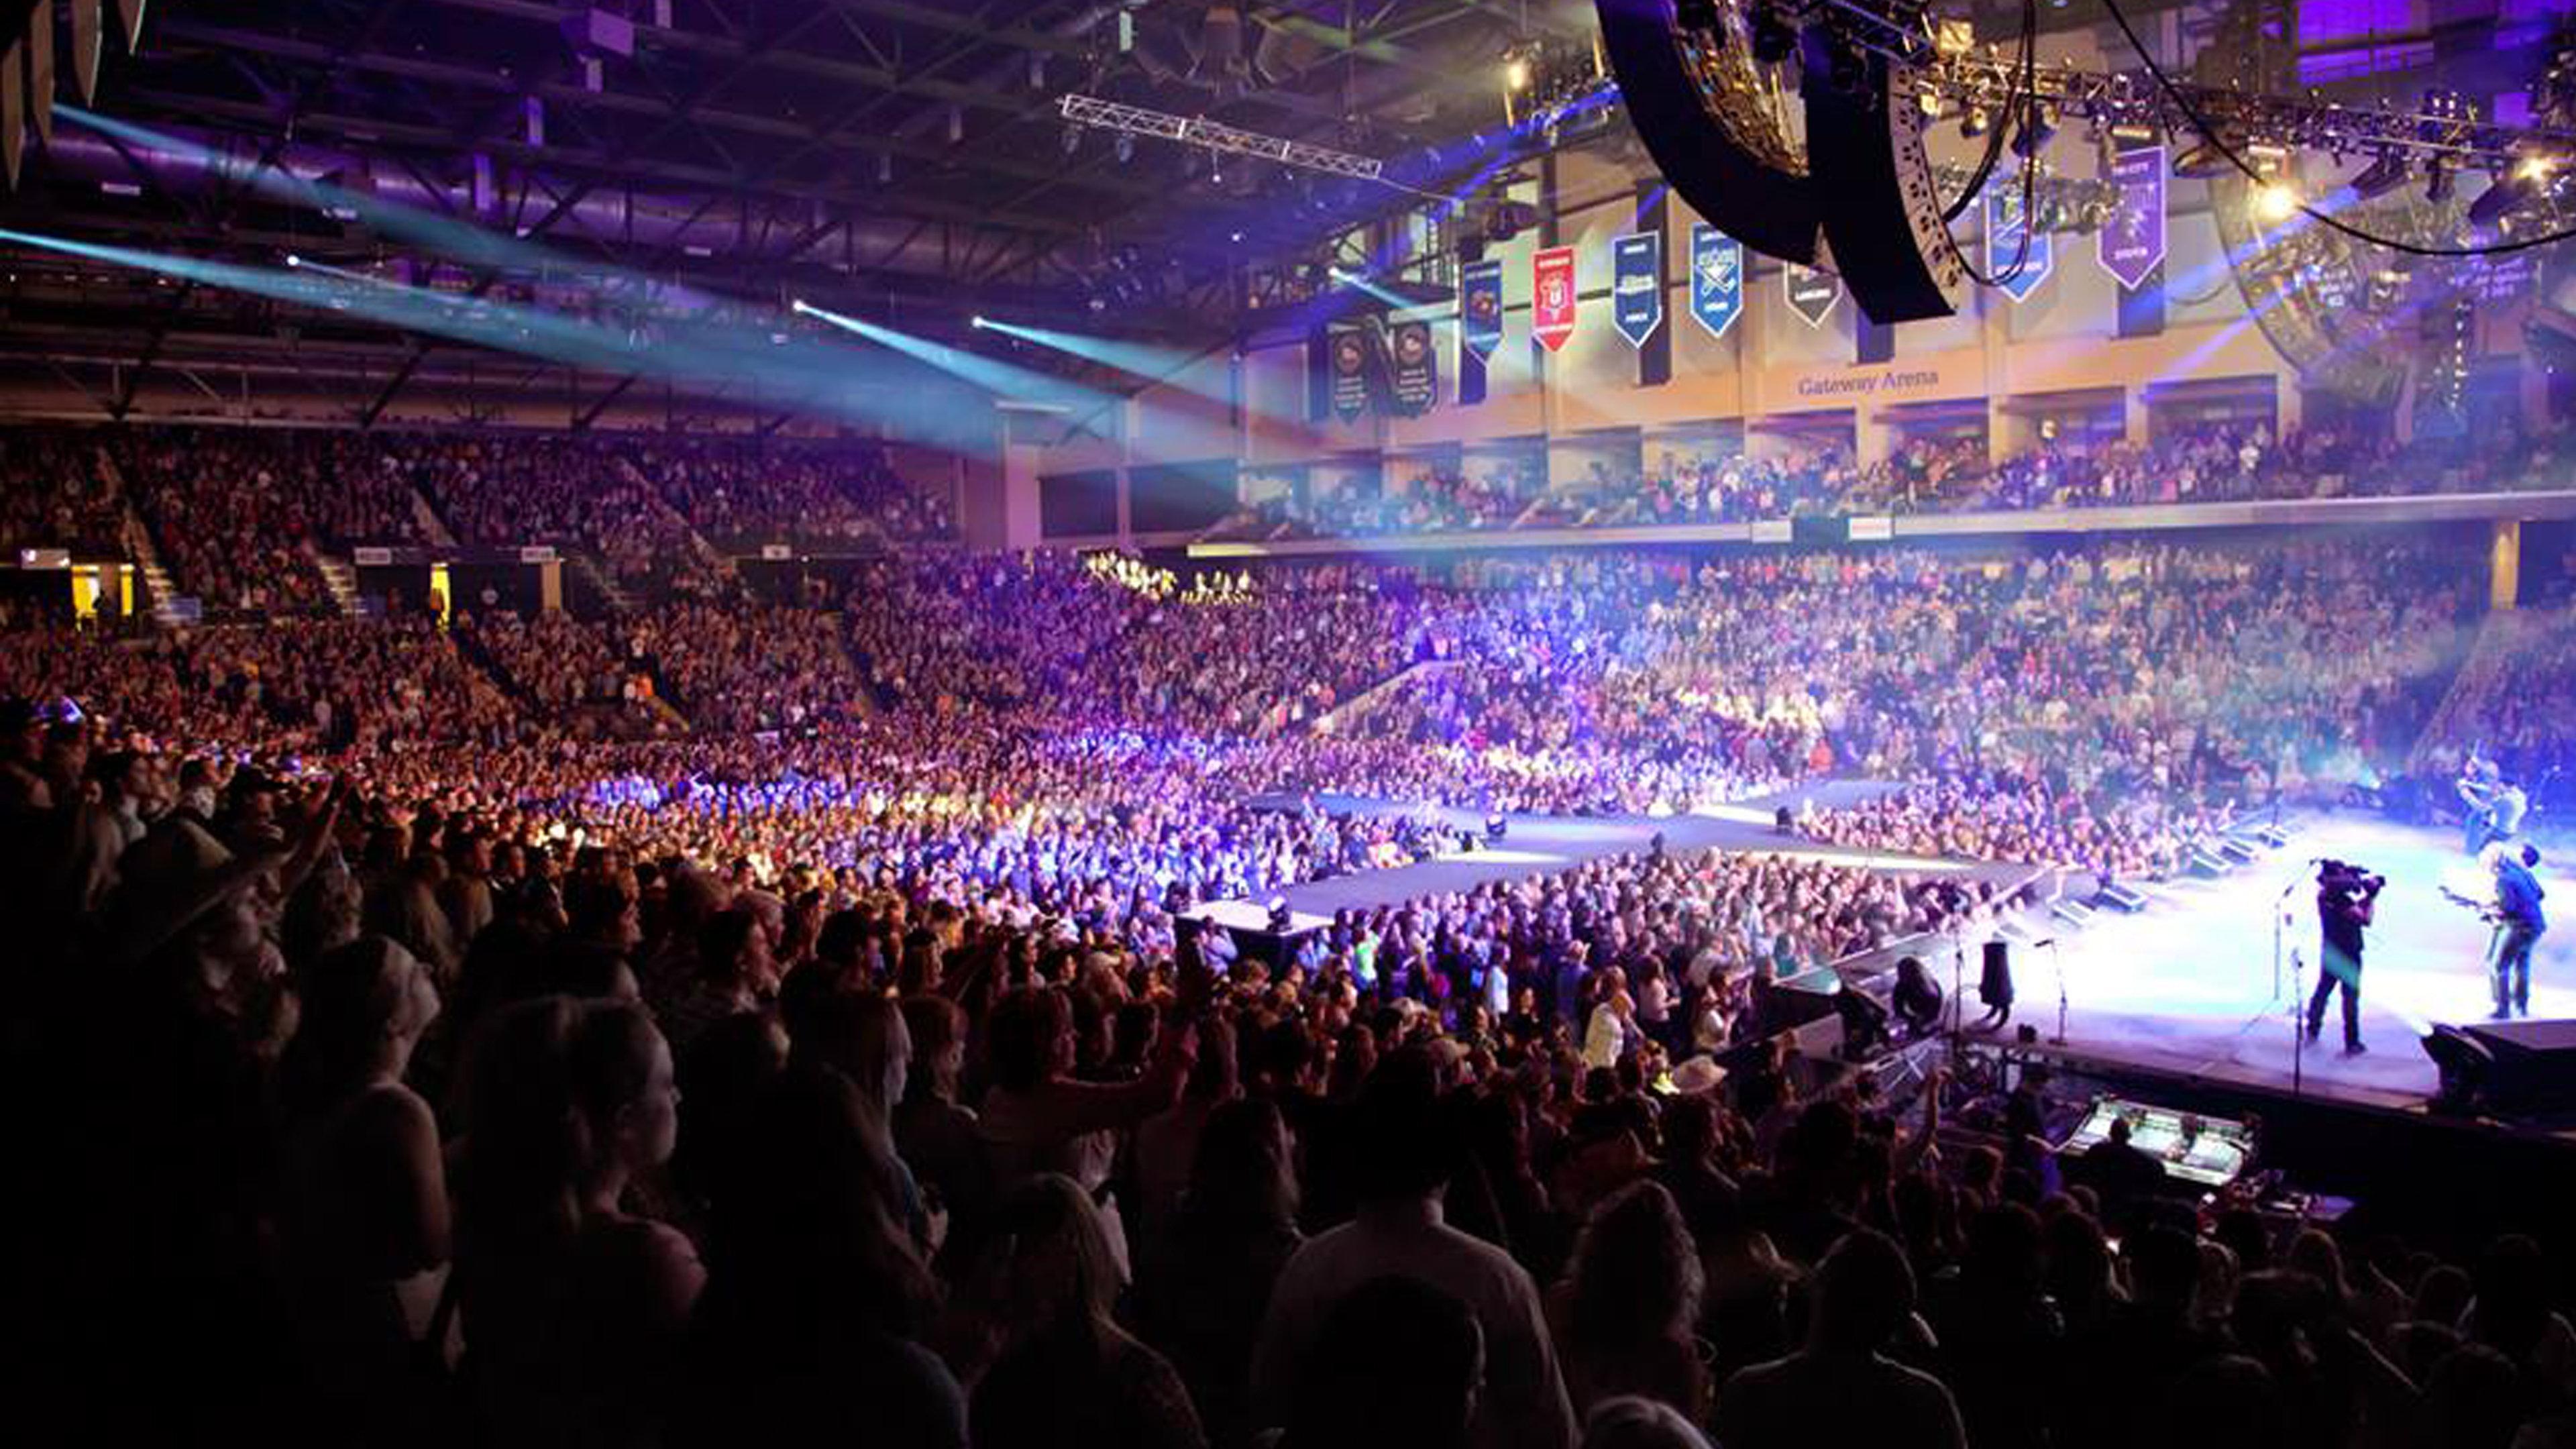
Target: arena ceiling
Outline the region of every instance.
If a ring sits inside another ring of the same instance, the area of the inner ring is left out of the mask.
[[[1227,262],[1310,247],[1341,218],[1402,205],[1401,195],[1358,196],[1270,166],[1212,167],[1192,148],[1066,132],[1058,101],[1075,91],[1383,158],[1417,154],[1498,125],[1503,52],[1533,37],[1588,41],[1590,0],[153,0],[136,54],[110,47],[95,108],[108,117],[215,148],[227,164],[190,173],[138,162],[132,145],[59,115],[0,212],[14,230],[273,268],[289,253],[347,268],[401,265],[410,249],[364,222],[248,185],[264,171],[326,180],[444,214],[588,264],[773,309],[795,296],[882,319],[992,307],[1077,307],[1142,248],[1159,285],[1115,320],[1180,335],[1225,331]],[[512,388],[506,358],[208,286],[16,250],[0,250],[0,355],[59,374],[118,415],[153,368],[250,364],[317,375],[308,360],[326,348],[345,359],[368,419],[425,374],[481,368]],[[469,267],[439,282],[474,294],[511,283],[498,269]],[[2004,0],[1973,0],[1981,30],[2008,30],[2022,12]],[[2098,20],[2054,5],[2040,11],[2046,29]]]
[[[1101,132],[1068,138],[1058,100],[1075,91],[1374,155],[1392,155],[1492,126],[1501,118],[1496,72],[1503,48],[1525,33],[1577,33],[1588,5],[1507,0],[329,0],[155,0],[137,53],[109,55],[95,108],[117,120],[215,145],[240,169],[264,165],[460,209],[473,221],[586,260],[756,302],[808,296],[857,312],[934,301],[1066,302],[1137,241],[1208,276],[1222,251],[1313,234],[1321,202],[1278,168],[1239,167],[1220,179],[1191,148],[1149,141],[1122,148]],[[343,266],[381,264],[402,249],[361,223],[286,204],[249,187],[137,165],[128,147],[61,116],[0,211],[17,230],[274,266],[288,252]],[[67,268],[18,254],[9,288],[12,342],[149,360],[229,304],[205,289],[79,272],[76,294],[61,293]],[[230,299],[253,334],[275,331],[274,307]],[[1206,299],[1165,293],[1172,321],[1206,316]]]

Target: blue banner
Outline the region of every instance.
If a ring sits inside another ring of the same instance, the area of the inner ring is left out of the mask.
[[[1460,344],[1463,350],[1479,359],[1489,358],[1500,345],[1503,334],[1502,264],[1498,259],[1468,263],[1461,270],[1461,301]]]
[[[1714,339],[1723,337],[1744,308],[1744,268],[1742,244],[1711,225],[1700,222],[1693,227],[1691,309],[1695,317]]]
[[[2027,254],[2023,251],[2025,231],[2023,223],[2024,183],[2018,177],[1993,183],[1986,197],[1986,271],[2015,302],[2025,301],[2047,279],[2053,269],[2052,237],[2044,229],[2028,228]]]
[[[1661,324],[1664,308],[1660,234],[1651,232],[1625,235],[1614,238],[1613,306],[1615,326],[1633,345],[1641,348]]]

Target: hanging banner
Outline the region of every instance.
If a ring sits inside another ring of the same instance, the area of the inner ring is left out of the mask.
[[[2024,188],[2019,177],[1991,185],[1986,197],[1986,275],[1997,278],[2001,287],[2016,303],[2024,301],[2046,280],[2053,269],[2053,239],[2044,229],[2028,228],[2027,253],[2023,253],[2025,229],[2023,225]]]
[[[1739,242],[1710,225],[1701,222],[1693,227],[1691,311],[1713,338],[1722,338],[1743,309],[1743,251]]]
[[[1368,342],[1365,334],[1359,327],[1337,325],[1331,329],[1329,344],[1331,395],[1335,413],[1346,423],[1354,420],[1365,410],[1368,397]]]
[[[1662,323],[1664,307],[1660,234],[1650,232],[1624,235],[1614,239],[1613,309],[1615,326],[1632,345],[1641,348]]]
[[[1415,418],[1427,412],[1436,402],[1437,380],[1434,341],[1430,324],[1420,320],[1400,323],[1391,328],[1390,347],[1392,357],[1390,395],[1395,412]]]
[[[1811,327],[1820,327],[1842,298],[1842,285],[1838,275],[1787,262],[1783,269],[1784,294],[1790,308]]]
[[[1479,359],[1489,358],[1501,343],[1503,332],[1503,288],[1502,265],[1497,259],[1468,263],[1461,270],[1461,307],[1460,346]]]
[[[1550,352],[1560,352],[1576,330],[1577,313],[1576,250],[1571,247],[1556,247],[1535,252],[1533,259],[1533,333],[1536,340]]]
[[[2134,290],[2141,286],[2166,257],[2166,149],[2161,144],[2120,152],[2110,160],[2107,177],[2116,195],[2110,217],[2097,238],[2098,261],[2125,289]]]

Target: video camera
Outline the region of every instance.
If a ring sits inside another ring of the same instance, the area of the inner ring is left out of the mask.
[[[2371,872],[2360,865],[2329,859],[2319,861],[2318,883],[2321,889],[2357,892],[2366,897],[2374,897],[2384,888],[2386,881],[2384,876]]]

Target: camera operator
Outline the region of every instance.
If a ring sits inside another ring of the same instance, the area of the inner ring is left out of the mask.
[[[2317,904],[2322,934],[2319,979],[2307,1007],[2306,1032],[2311,1043],[2320,1036],[2329,995],[2341,987],[2345,1056],[2358,1055],[2366,1050],[2359,1031],[2361,978],[2365,928],[2373,923],[2376,899],[2385,884],[2384,878],[2342,861],[2320,861]]]

